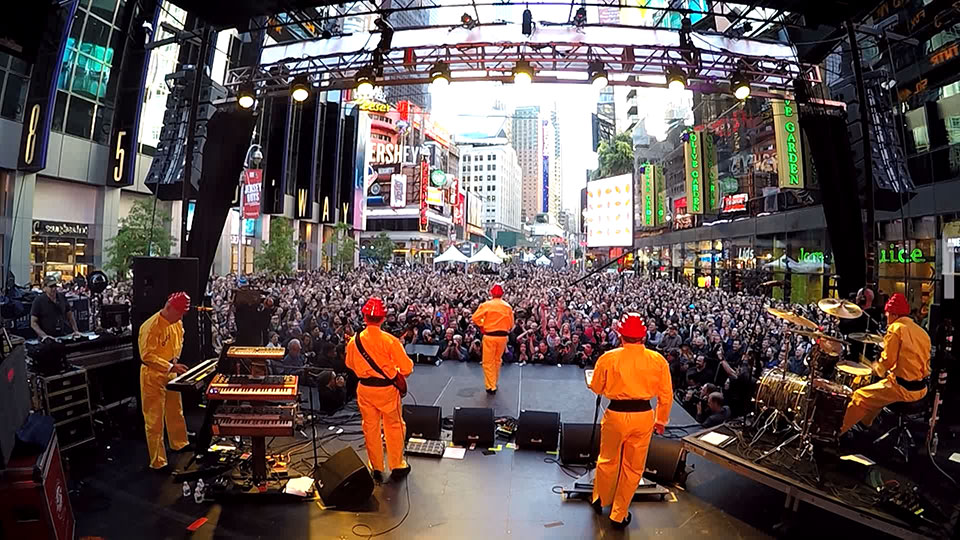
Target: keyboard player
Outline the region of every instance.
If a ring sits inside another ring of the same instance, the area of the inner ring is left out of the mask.
[[[151,469],[162,470],[168,465],[164,444],[163,430],[165,425],[172,450],[179,451],[188,445],[187,431],[179,392],[166,390],[167,382],[187,371],[188,367],[178,361],[182,350],[184,333],[182,318],[190,306],[190,297],[184,292],[176,292],[169,296],[162,310],[147,319],[139,329],[138,342],[142,364],[140,374],[141,398]]]

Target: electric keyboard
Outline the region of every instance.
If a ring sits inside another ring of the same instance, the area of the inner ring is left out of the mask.
[[[215,373],[219,359],[213,358],[200,363],[193,367],[183,374],[169,381],[166,386],[167,390],[178,392],[193,391],[201,391],[207,382]]]
[[[228,358],[241,359],[253,359],[276,360],[282,360],[285,355],[285,349],[280,347],[256,347],[234,346],[229,348],[227,355]]]
[[[214,417],[212,430],[215,435],[228,436],[294,436],[295,406],[261,407],[240,407],[224,406],[219,409]]]
[[[295,401],[298,397],[298,377],[293,375],[256,377],[235,375],[229,376],[221,374],[217,374],[210,383],[206,393],[207,399],[214,400],[270,401]]]

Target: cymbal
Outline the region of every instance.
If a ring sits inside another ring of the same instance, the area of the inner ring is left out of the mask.
[[[813,331],[792,329],[788,332],[795,334],[816,339],[821,339],[838,344],[849,344],[841,338],[822,333],[818,331]]]
[[[813,330],[817,329],[817,325],[811,321],[801,316],[789,311],[780,310],[770,307],[766,307],[767,312],[792,324]]]
[[[884,342],[884,338],[880,335],[860,332],[850,333],[847,337],[850,338],[849,339],[867,344],[882,346]]]
[[[873,370],[872,366],[869,365],[862,362],[857,362],[848,360],[844,360],[837,363],[836,368],[837,370],[857,375],[869,375]]]
[[[823,298],[818,303],[818,307],[827,314],[844,319],[856,319],[863,315],[862,309],[854,303],[848,301],[831,298]]]

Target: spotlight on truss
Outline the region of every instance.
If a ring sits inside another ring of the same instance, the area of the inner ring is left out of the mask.
[[[578,28],[583,28],[587,21],[587,13],[585,7],[581,7],[577,9],[577,10],[573,18],[573,24]]]
[[[476,27],[478,23],[474,17],[469,14],[465,12],[461,17],[461,25],[468,29],[472,29]]]

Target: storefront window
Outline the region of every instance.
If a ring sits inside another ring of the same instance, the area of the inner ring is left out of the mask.
[[[66,238],[34,235],[31,240],[31,261],[33,270],[31,277],[33,283],[41,283],[45,277],[52,276],[64,282],[70,281],[78,275],[88,275],[89,258],[86,239]]]

